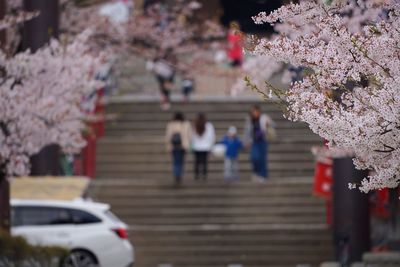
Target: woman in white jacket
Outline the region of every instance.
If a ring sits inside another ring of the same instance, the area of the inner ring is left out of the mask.
[[[213,125],[207,121],[206,117],[203,113],[199,113],[197,117],[194,124],[194,128],[192,132],[192,148],[194,152],[195,158],[194,173],[194,177],[196,180],[200,179],[200,173],[205,181],[207,177],[207,171],[208,155],[212,148],[215,142],[215,131]]]

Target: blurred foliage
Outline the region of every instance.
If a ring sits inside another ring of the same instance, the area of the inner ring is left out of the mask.
[[[20,237],[14,237],[4,232],[0,232],[0,267],[6,266],[9,267],[34,267],[38,266],[43,267],[59,267],[64,258],[68,255],[68,250],[60,247],[50,246],[33,246],[29,244],[24,238]]]

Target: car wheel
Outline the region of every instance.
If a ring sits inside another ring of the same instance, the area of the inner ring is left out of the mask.
[[[99,267],[99,266],[96,259],[93,254],[87,251],[83,250],[74,250],[67,256],[62,265],[62,267]]]

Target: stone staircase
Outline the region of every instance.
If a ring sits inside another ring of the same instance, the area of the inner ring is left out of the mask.
[[[165,150],[164,139],[165,127],[175,110],[183,111],[188,119],[193,120],[198,112],[205,112],[208,118],[215,126],[218,140],[222,137],[230,125],[238,127],[239,133],[243,133],[244,120],[248,111],[254,102],[232,102],[227,103],[219,102],[212,103],[196,102],[186,105],[182,104],[174,105],[171,111],[165,113],[158,108],[158,102],[144,101],[113,104],[109,106],[107,112],[116,116],[115,120],[107,124],[105,138],[101,139],[98,149],[97,162],[97,178],[104,178],[113,177],[117,178],[154,179],[170,179],[170,159]],[[320,139],[311,133],[306,124],[293,123],[284,119],[279,109],[273,103],[263,105],[263,110],[269,114],[278,124],[277,130],[279,137],[277,141],[271,144],[269,165],[271,176],[276,178],[305,176],[310,178],[313,173],[314,166],[310,149],[313,144],[320,143]],[[211,159],[210,166],[210,179],[220,179],[223,167],[222,159]],[[241,157],[241,173],[243,178],[249,178],[251,173],[247,154],[243,153]],[[189,156],[186,168],[189,178],[192,172],[192,157]]]
[[[157,101],[150,99],[112,101],[107,110],[108,114],[114,114],[116,119],[106,124],[106,135],[99,143],[97,153],[97,177],[91,188],[92,195],[98,200],[110,203],[114,212],[130,226],[130,237],[136,249],[136,267],[155,267],[162,263],[171,264],[175,267],[221,267],[230,264],[242,264],[246,267],[286,267],[307,264],[314,266],[332,258],[330,231],[325,224],[325,213],[324,202],[311,196],[313,161],[309,146],[320,143],[320,139],[311,133],[306,125],[286,121],[275,104],[269,103],[261,104],[263,109],[277,122],[279,139],[270,145],[269,165],[271,179],[262,184],[250,182],[251,171],[247,152],[240,156],[241,182],[225,184],[222,177],[222,159],[210,158],[209,177],[208,181],[193,181],[192,172],[193,158],[188,156],[183,186],[179,188],[172,187],[171,164],[169,157],[165,151],[164,134],[166,124],[176,110],[184,111],[188,119],[193,119],[198,112],[205,112],[216,129],[218,139],[222,137],[229,125],[237,126],[241,134],[247,112],[255,100],[221,100],[203,99],[186,105],[175,103],[171,111],[165,112],[160,110]]]

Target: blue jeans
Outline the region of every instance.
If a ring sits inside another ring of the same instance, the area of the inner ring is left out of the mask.
[[[184,160],[185,152],[183,149],[175,149],[172,151],[173,163],[173,174],[177,182],[178,182],[181,180],[183,173]]]
[[[252,147],[251,145],[250,159],[252,163],[253,173],[261,177],[267,178],[268,177],[267,158],[268,146],[268,142],[266,141],[260,141],[256,142],[253,142]]]
[[[239,179],[239,170],[238,159],[236,158],[225,158],[224,165],[224,176],[225,180],[230,181]]]

